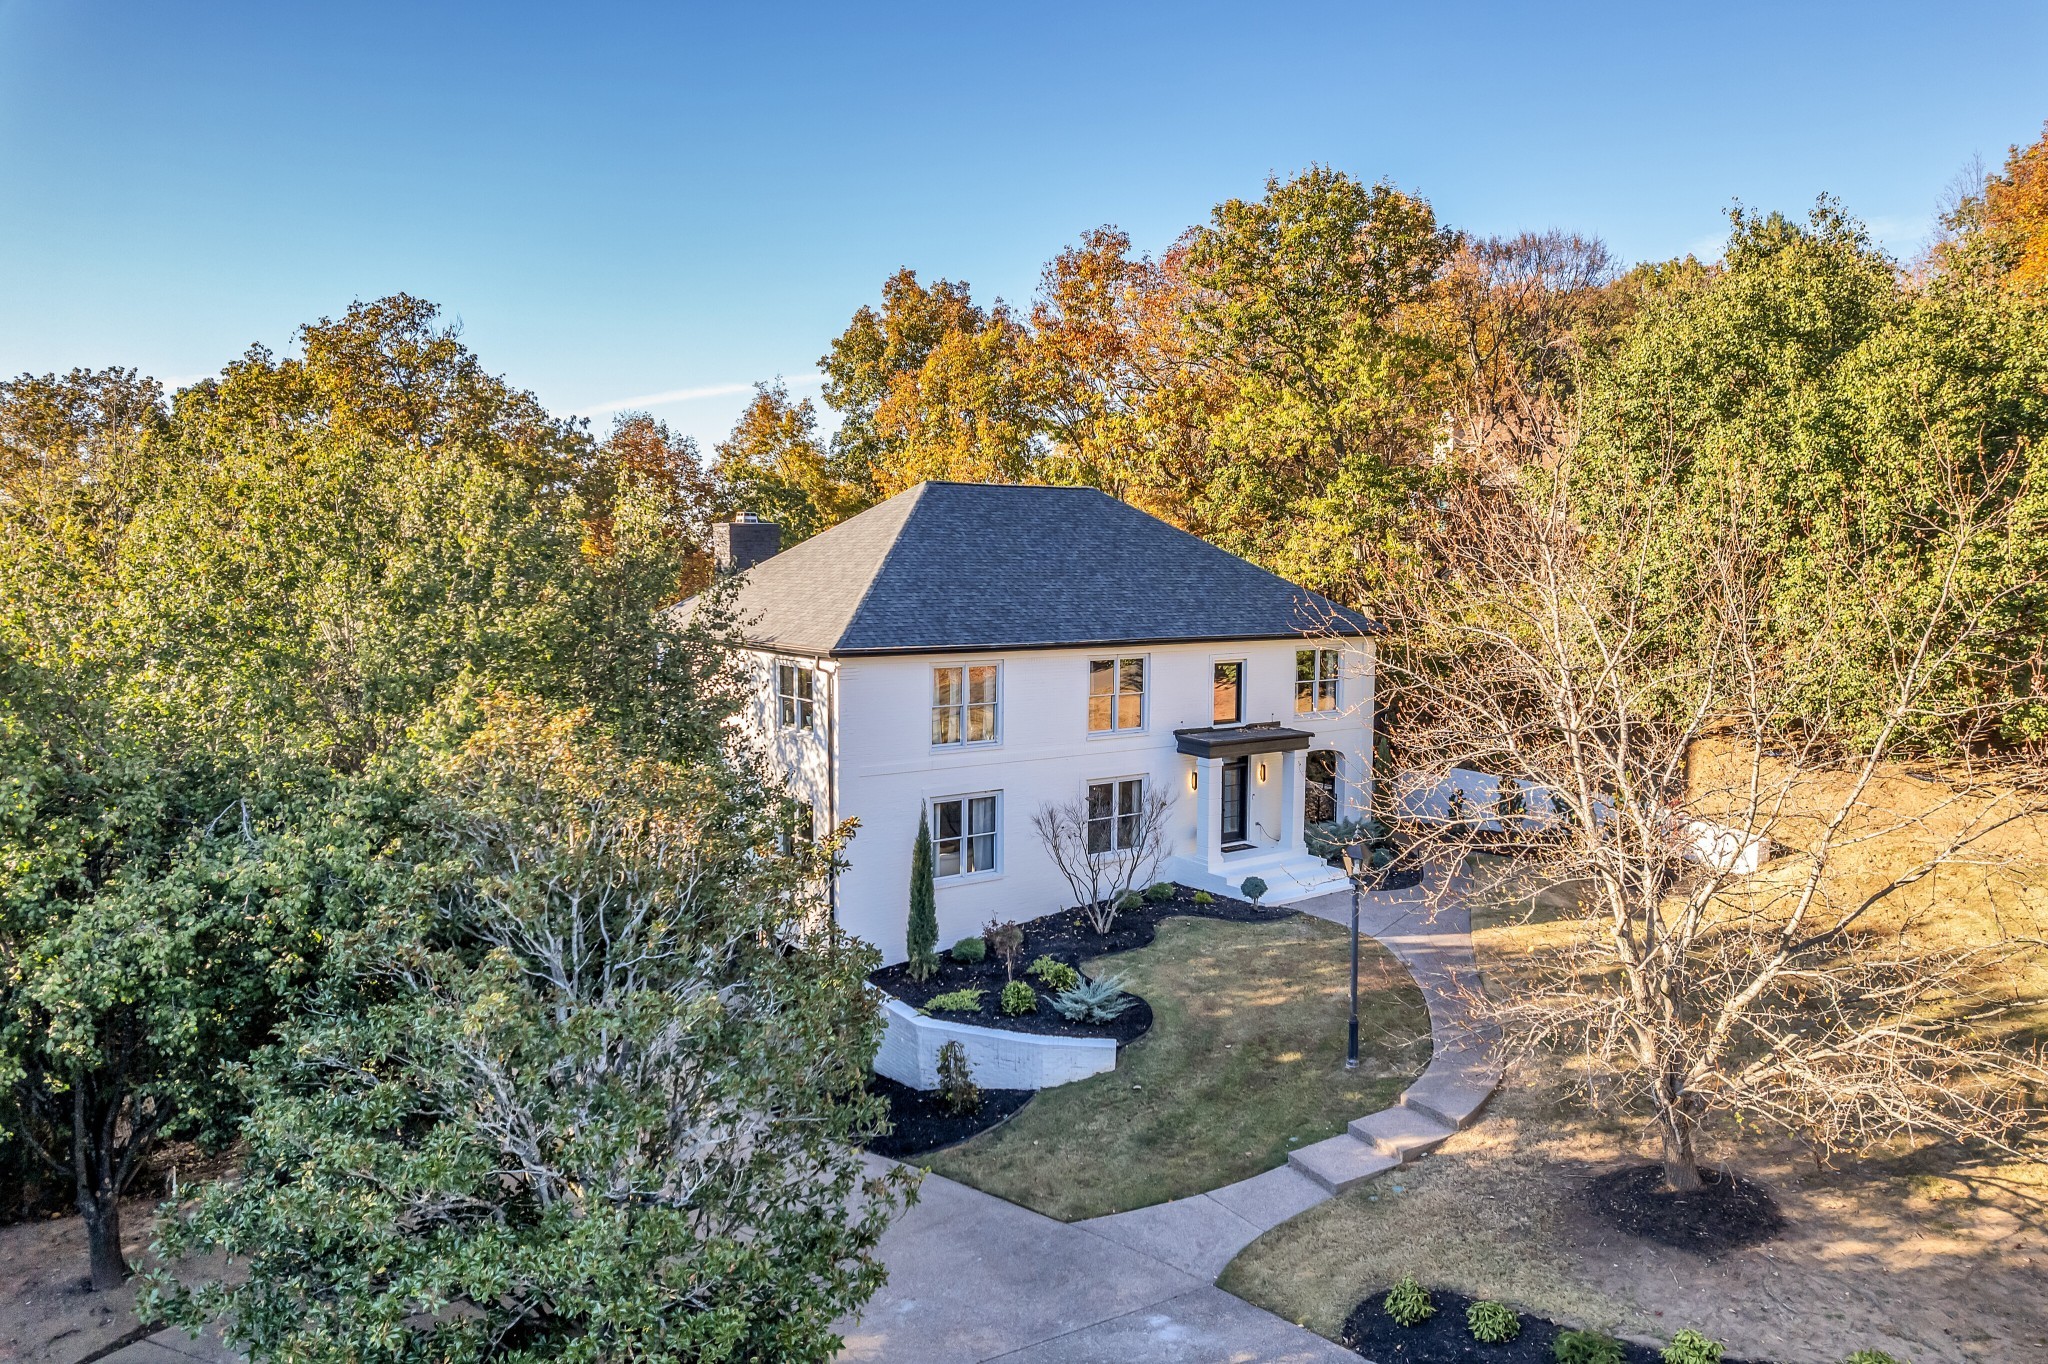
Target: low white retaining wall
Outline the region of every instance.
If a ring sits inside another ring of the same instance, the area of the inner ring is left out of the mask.
[[[1117,1045],[1114,1039],[1048,1036],[987,1028],[925,1016],[900,1000],[890,997],[882,1002],[887,1027],[874,1063],[875,1072],[912,1088],[928,1091],[938,1088],[937,1053],[946,1042],[961,1043],[975,1083],[986,1088],[1044,1089],[1115,1069]]]

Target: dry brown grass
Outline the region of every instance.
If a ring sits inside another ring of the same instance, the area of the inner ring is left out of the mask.
[[[1661,1342],[1686,1325],[1728,1343],[1731,1354],[1792,1364],[1836,1364],[1854,1348],[1882,1348],[1913,1364],[2013,1364],[2048,1359],[2048,1169],[2021,1159],[1943,1142],[1907,1142],[1821,1170],[1795,1142],[1736,1122],[1720,1121],[1707,1134],[1708,1158],[1766,1184],[1784,1208],[1789,1228],[1779,1239],[1712,1260],[1646,1243],[1594,1222],[1578,1208],[1577,1194],[1589,1174],[1656,1157],[1654,1136],[1637,1120],[1587,1109],[1566,1060],[1545,1057],[1510,1077],[1482,1122],[1413,1168],[1388,1175],[1268,1233],[1239,1256],[1222,1279],[1225,1288],[1332,1337],[1358,1298],[1406,1272],[1469,1294],[1501,1298],[1559,1320]],[[1915,890],[1916,900],[1887,911],[1884,928],[1939,935],[1937,946],[2039,932],[2048,915],[2048,839],[2015,844],[2010,865],[1956,869]],[[1495,898],[1475,913],[1475,945],[1492,990],[1511,988],[1518,957],[1573,930],[1562,891],[1534,899]],[[2012,961],[2002,986],[2018,1007],[2001,1024],[2017,1045],[2048,1032],[2048,955]],[[1839,877],[1875,877],[1914,851],[1903,839],[1875,839],[1841,860]],[[1917,789],[1898,773],[1882,788],[1897,802]]]

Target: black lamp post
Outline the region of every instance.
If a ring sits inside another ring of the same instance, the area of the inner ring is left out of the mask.
[[[1360,880],[1359,868],[1364,859],[1364,844],[1360,842],[1347,845],[1344,851],[1347,875],[1351,888],[1350,907],[1350,1007],[1347,1050],[1345,1066],[1348,1071],[1358,1067],[1358,992],[1359,958]]]

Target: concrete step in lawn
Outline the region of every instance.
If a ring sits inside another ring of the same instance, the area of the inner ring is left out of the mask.
[[[1389,1169],[1397,1168],[1402,1162],[1347,1134],[1336,1136],[1293,1151],[1289,1156],[1289,1165],[1332,1194],[1339,1194]]]
[[[1349,1135],[1370,1146],[1380,1154],[1404,1165],[1434,1149],[1454,1134],[1456,1128],[1416,1109],[1396,1106],[1370,1114],[1349,1124]]]

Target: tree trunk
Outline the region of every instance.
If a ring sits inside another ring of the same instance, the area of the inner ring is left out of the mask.
[[[1702,1187],[1694,1145],[1693,1123],[1689,1114],[1668,1107],[1662,1117],[1662,1161],[1665,1186],[1673,1192],[1690,1192]]]
[[[94,1291],[109,1291],[120,1288],[132,1272],[123,1254],[120,1212],[117,1196],[97,1196],[81,1188],[77,1203],[85,1220],[89,1241],[91,1286]]]

